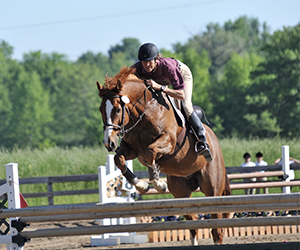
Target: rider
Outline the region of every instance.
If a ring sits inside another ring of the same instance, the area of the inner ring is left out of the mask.
[[[184,110],[188,118],[188,121],[191,126],[197,140],[195,149],[198,155],[203,155],[208,162],[212,160],[211,152],[207,143],[205,135],[206,131],[200,119],[194,110],[191,100],[192,96],[193,81],[192,74],[188,66],[173,58],[165,58],[160,56],[157,46],[152,43],[145,43],[139,48],[138,57],[139,61],[132,66],[136,69],[136,74],[139,78],[146,79],[148,85],[150,85],[154,90],[159,90],[176,99],[183,100],[183,104]],[[172,85],[172,88],[167,87]]]

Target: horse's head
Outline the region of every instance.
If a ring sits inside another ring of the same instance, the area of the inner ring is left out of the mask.
[[[110,90],[104,87],[97,82],[98,89],[99,91],[99,95],[102,99],[102,101],[99,109],[102,115],[103,122],[104,128],[104,140],[103,142],[108,151],[116,151],[118,144],[118,139],[119,133],[124,122],[125,117],[123,116],[126,103],[129,103],[129,98],[121,93],[118,88],[112,89],[114,90]]]
[[[99,91],[99,95],[102,99],[102,101],[99,109],[102,115],[103,122],[104,126],[104,144],[108,151],[115,151],[118,146],[118,138],[121,137],[124,130],[124,126],[128,123],[130,117],[126,114],[126,110],[128,114],[131,106],[129,94],[129,91],[127,95],[123,90],[124,84],[128,78],[133,72],[133,69],[124,68],[113,78],[106,77],[105,86],[100,85],[97,81],[97,86]]]

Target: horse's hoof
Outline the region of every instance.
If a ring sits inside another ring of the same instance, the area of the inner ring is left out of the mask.
[[[139,194],[144,194],[148,192],[150,188],[148,183],[143,181],[141,181],[139,180],[137,184],[135,184],[136,189],[141,193]]]
[[[165,193],[167,189],[167,183],[164,181],[153,179],[155,180],[150,181],[155,189],[160,193]]]

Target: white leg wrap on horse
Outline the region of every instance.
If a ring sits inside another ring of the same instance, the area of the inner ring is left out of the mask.
[[[193,246],[197,246],[198,244],[197,237],[193,237],[191,234],[191,245]]]
[[[135,186],[138,191],[142,194],[146,193],[149,189],[149,187],[148,183],[147,183],[143,181],[139,180],[137,184]]]
[[[155,189],[160,193],[162,193],[166,192],[167,188],[167,183],[164,181],[153,179],[155,180],[152,180],[150,181]]]

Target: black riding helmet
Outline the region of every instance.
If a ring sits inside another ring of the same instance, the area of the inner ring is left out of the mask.
[[[138,55],[138,59],[141,61],[150,61],[157,57],[159,53],[159,51],[156,45],[152,43],[144,43],[139,49]]]

